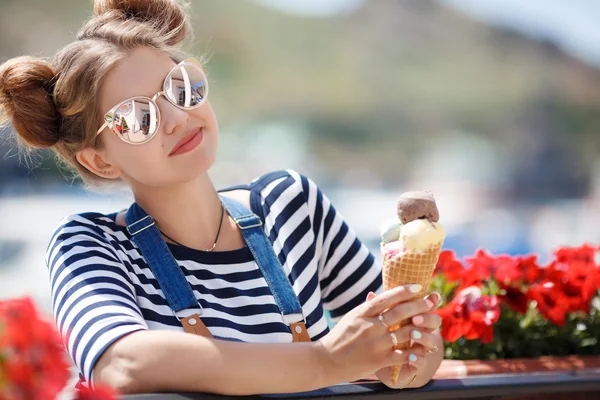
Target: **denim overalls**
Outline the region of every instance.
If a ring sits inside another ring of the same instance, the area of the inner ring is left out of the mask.
[[[137,203],[133,203],[126,213],[127,230],[149,266],[165,295],[166,299],[176,318],[181,322],[185,332],[209,337],[213,337],[200,318],[204,309],[193,293],[190,285],[169,249],[154,221]],[[310,341],[300,303],[262,227],[262,220],[244,205],[224,196],[219,196],[225,207],[238,226],[246,243],[263,275],[282,315],[283,320],[290,328],[294,342],[306,342]],[[192,309],[200,310],[191,315],[180,317],[177,313]]]

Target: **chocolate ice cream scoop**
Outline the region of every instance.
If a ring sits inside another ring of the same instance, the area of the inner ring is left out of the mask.
[[[399,218],[404,225],[412,221],[425,218],[435,222],[439,222],[439,212],[436,205],[435,200],[431,191],[413,191],[403,193],[398,201],[397,212]]]

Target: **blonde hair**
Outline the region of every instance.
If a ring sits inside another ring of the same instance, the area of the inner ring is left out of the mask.
[[[52,148],[67,164],[75,169],[86,183],[95,186],[101,186],[106,180],[90,172],[77,161],[76,152],[88,146],[102,146],[101,141],[95,141],[95,135],[102,117],[96,101],[104,76],[135,47],[148,46],[165,52],[177,63],[186,57],[178,46],[193,33],[187,17],[187,6],[176,0],[94,0],[94,16],[78,31],[77,40],[60,50],[51,61],[42,58],[26,56],[14,58],[0,65],[0,126],[11,122],[21,143],[28,148]]]

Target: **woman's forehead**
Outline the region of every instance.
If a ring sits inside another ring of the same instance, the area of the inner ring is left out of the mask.
[[[99,102],[104,112],[113,107],[120,102],[128,98],[136,96],[144,96],[151,97],[161,90],[164,79],[169,72],[176,64],[169,56],[164,53],[154,49],[146,48],[137,48],[117,64],[105,77],[103,81],[99,96]]]

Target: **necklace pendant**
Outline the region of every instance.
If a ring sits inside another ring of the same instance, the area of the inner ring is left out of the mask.
[[[215,242],[211,248],[204,251],[210,252],[214,250],[216,246],[217,243]]]

